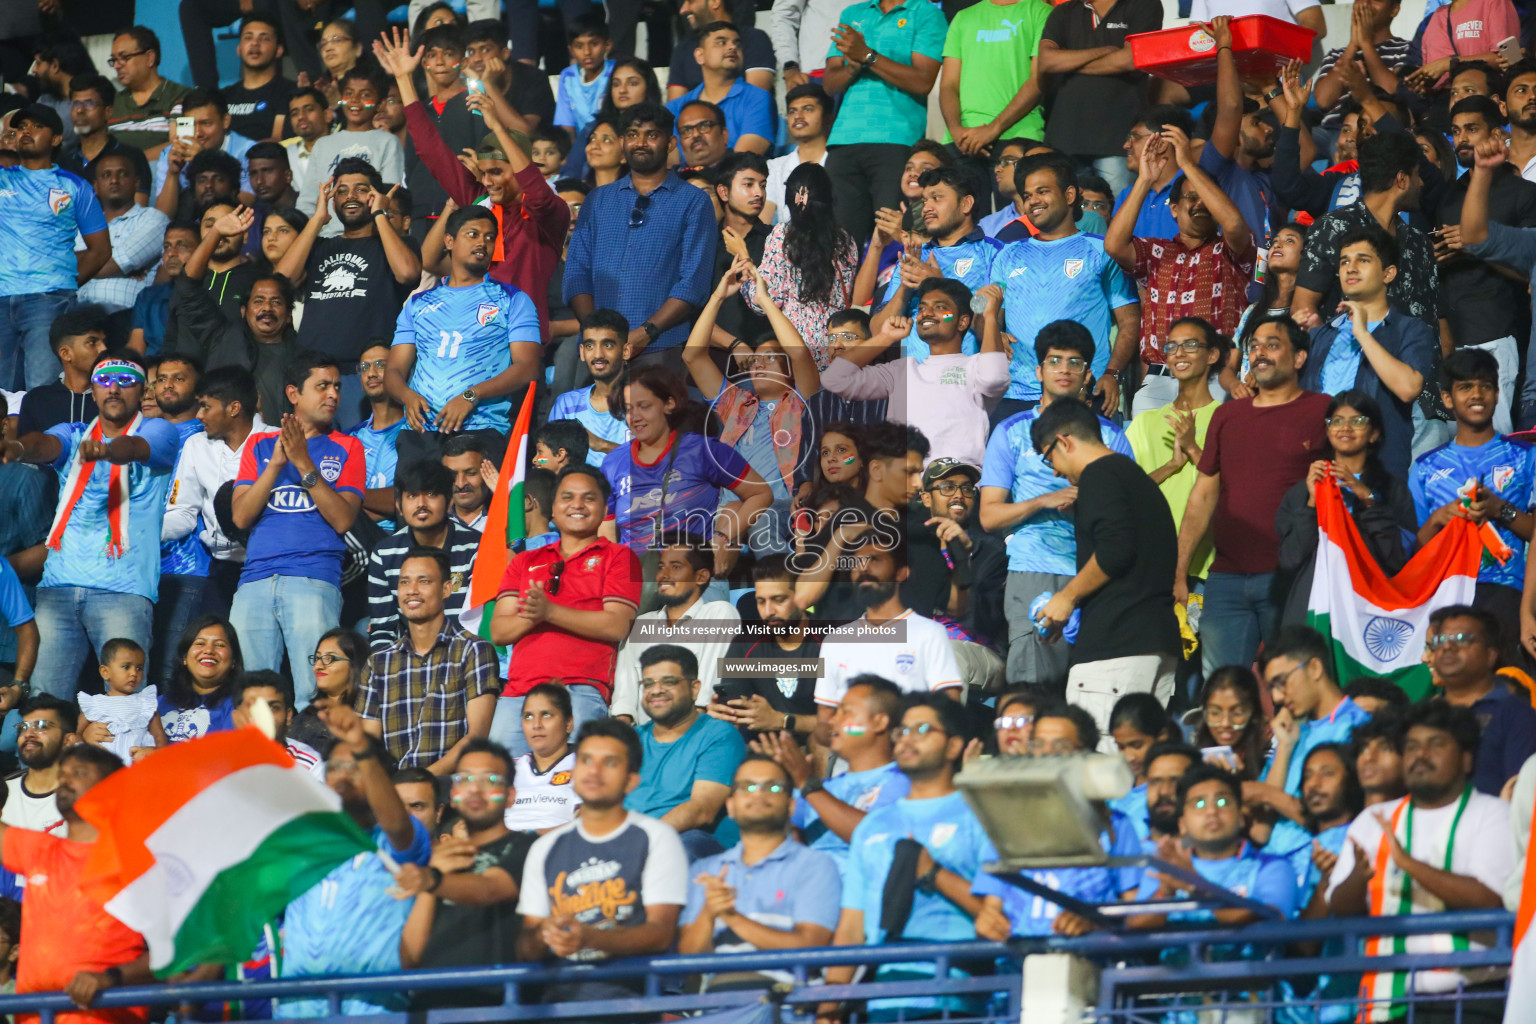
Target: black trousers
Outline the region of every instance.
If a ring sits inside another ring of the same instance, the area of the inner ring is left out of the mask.
[[[901,176],[910,146],[884,143],[864,143],[829,147],[825,166],[832,183],[835,214],[838,224],[861,245],[872,233],[875,211],[882,207],[897,208],[901,195]]]

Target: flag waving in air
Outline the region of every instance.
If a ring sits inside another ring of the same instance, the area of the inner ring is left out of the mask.
[[[1428,667],[1423,663],[1424,638],[1430,614],[1439,607],[1472,603],[1485,540],[1470,520],[1455,517],[1394,576],[1389,578],[1379,567],[1345,506],[1337,482],[1330,477],[1318,482],[1315,499],[1320,536],[1308,606],[1308,624],[1332,640],[1337,679],[1348,680],[1363,675],[1389,678],[1415,700],[1427,695],[1431,684]]]
[[[342,810],[339,796],[310,777],[282,748],[253,726],[174,744],[100,782],[76,803],[76,809],[99,833],[81,878],[81,887],[119,921],[146,937],[152,970],[162,977],[200,963],[239,963],[249,958],[267,921],[348,858],[374,850],[374,844]]]
[[[531,382],[508,442],[495,493],[491,495],[484,529],[474,562],[469,595],[464,603],[460,618],[465,629],[489,641],[491,610],[509,561],[512,546],[526,535],[523,507],[524,484],[530,448],[530,428],[536,385]]]

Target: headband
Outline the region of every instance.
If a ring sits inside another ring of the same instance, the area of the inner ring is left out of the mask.
[[[99,362],[92,370],[92,376],[99,372],[118,373],[124,373],[134,376],[143,384],[146,380],[146,375],[144,369],[136,363],[126,359],[115,358]]]

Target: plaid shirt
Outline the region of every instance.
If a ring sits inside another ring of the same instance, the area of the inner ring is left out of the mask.
[[[108,221],[108,232],[112,250],[112,257],[123,273],[117,277],[95,277],[78,289],[78,302],[102,304],[112,313],[133,307],[140,292],[152,282],[153,272],[159,262],[169,221],[164,213],[153,207],[142,207],[135,205],[122,215]],[[84,251],[84,241],[77,236],[76,251]]]
[[[494,646],[447,619],[434,644],[424,656],[416,654],[408,633],[369,659],[369,677],[363,688],[360,714],[363,718],[382,722],[384,744],[402,767],[425,767],[440,759],[467,731],[467,704],[476,697],[500,694],[499,665]]]
[[[1246,307],[1246,286],[1254,276],[1257,251],[1251,239],[1244,251],[1233,250],[1219,234],[1195,250],[1188,250],[1178,238],[1134,238],[1135,263],[1133,273],[1138,283],[1148,290],[1148,301],[1143,304],[1140,356],[1147,364],[1165,364],[1163,349],[1172,322],[1186,316],[1200,316],[1212,324],[1219,333],[1232,337]]]

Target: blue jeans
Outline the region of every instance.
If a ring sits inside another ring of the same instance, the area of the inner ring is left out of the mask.
[[[176,666],[176,653],[182,633],[194,618],[209,611],[209,581],[206,576],[166,574],[161,577],[154,615],[154,646],[145,675],[146,682],[158,684],[162,691],[169,683]]]
[[[1102,156],[1092,162],[1093,171],[1105,179],[1110,186],[1112,196],[1118,195],[1121,190],[1133,184],[1134,176],[1128,170],[1126,158],[1122,155]]]
[[[530,751],[521,727],[522,710],[525,697],[498,697],[489,739],[504,746],[515,757]],[[573,745],[585,721],[609,716],[608,705],[597,688],[589,684],[570,684],[567,688],[571,698],[574,721],[571,736]]]
[[[285,647],[288,655],[295,692],[295,707],[307,707],[314,697],[316,686],[309,658],[315,651],[321,636],[339,624],[342,602],[341,591],[334,584],[305,577],[276,575],[239,586],[231,606],[230,619],[239,637],[246,670],[280,670]]]
[[[1203,674],[1208,679],[1217,668],[1227,665],[1251,666],[1261,642],[1269,640],[1277,629],[1281,605],[1272,595],[1275,573],[1246,575],[1212,571],[1208,574],[1200,623]]]
[[[151,645],[153,629],[153,603],[146,597],[83,587],[42,587],[37,590],[35,617],[41,640],[37,666],[31,680],[34,692],[45,692],[73,703],[77,692],[77,679],[88,658],[99,653],[106,641],[116,638],[132,639],[147,651]]]
[[[0,388],[7,390],[20,390],[38,387],[56,378],[59,372],[59,362],[49,343],[49,331],[54,320],[76,304],[76,291],[60,290],[46,293],[0,297]]]

